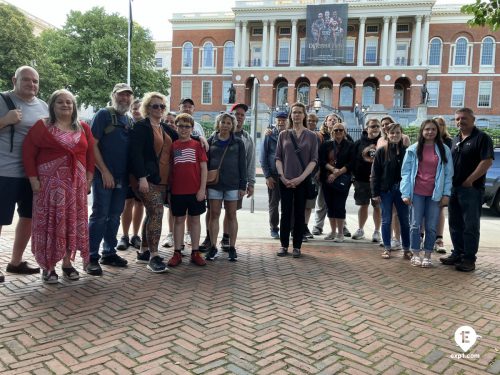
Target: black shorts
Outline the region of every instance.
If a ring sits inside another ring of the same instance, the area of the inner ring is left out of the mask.
[[[187,211],[188,216],[198,216],[202,214],[206,211],[205,204],[205,200],[199,201],[196,198],[196,194],[188,195],[176,195],[172,194],[170,198],[170,208],[174,217],[178,217],[185,216]]]
[[[17,211],[20,217],[25,218],[32,218],[33,193],[28,178],[0,177],[0,188],[2,200],[0,207],[0,226],[12,224],[16,203],[18,207]]]
[[[374,207],[378,207],[379,203],[373,200],[371,194],[371,187],[369,182],[354,181],[354,195],[355,205],[362,206],[370,204]]]
[[[127,190],[126,200],[134,198],[135,200],[140,202],[141,201],[134,192],[131,186],[129,186]]]

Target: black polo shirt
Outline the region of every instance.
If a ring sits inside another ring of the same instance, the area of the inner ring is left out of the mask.
[[[466,179],[472,174],[482,160],[490,159],[494,159],[494,152],[492,139],[487,134],[475,127],[470,135],[462,140],[460,134],[460,133],[453,138],[452,149],[452,155],[454,168],[453,185],[454,187],[461,186]],[[473,186],[477,188],[484,189],[485,183],[485,175],[484,175],[474,181]]]

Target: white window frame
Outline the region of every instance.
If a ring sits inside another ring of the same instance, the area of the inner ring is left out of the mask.
[[[262,67],[263,65],[262,57],[263,53],[262,45],[262,41],[252,41],[249,43],[250,49],[250,55],[248,67]],[[254,56],[253,54],[255,53],[254,50],[256,48],[260,48],[260,57],[258,63],[253,61],[255,57]]]
[[[288,38],[282,38],[278,40],[278,56],[277,61],[278,65],[285,65],[290,64],[291,40]],[[283,44],[286,44],[288,49],[288,53],[286,62],[282,61],[281,58],[281,49],[284,48]]]
[[[222,83],[222,87],[221,104],[225,105],[230,104],[229,101],[229,89],[231,85],[232,81],[230,80],[223,80]]]
[[[200,58],[199,59],[199,73],[206,74],[215,74],[216,72],[217,61],[216,56],[217,58],[217,49],[213,41],[206,41],[200,49],[199,54]],[[212,55],[211,57],[212,61],[212,65],[210,66],[206,66],[204,65],[205,61],[206,47],[209,44],[213,45],[212,46],[212,52],[211,50]]]
[[[352,60],[350,61],[349,62],[346,58],[344,63],[351,64],[355,63],[356,55],[356,38],[350,37],[348,37],[346,41],[345,47],[347,51],[347,47],[349,46],[349,49],[352,45],[352,52],[353,50],[352,56]]]
[[[306,38],[300,38],[299,45],[299,62],[300,64],[304,64],[306,60]]]
[[[406,63],[397,65],[398,66],[408,66],[410,63],[410,57],[409,59],[410,53],[410,39],[405,39],[396,39],[396,44],[395,59],[397,59],[398,58],[397,53],[397,45],[400,44],[404,44],[406,47],[406,55],[404,56],[405,60],[405,62]],[[394,65],[396,66],[396,61],[394,61]]]
[[[224,73],[228,73],[234,68],[235,58],[235,43],[232,41],[228,41],[224,44],[223,51],[223,69]],[[227,55],[226,57],[228,47],[231,43],[232,45],[233,54],[232,58],[231,65],[227,65],[226,63],[228,62]]]
[[[436,38],[432,38],[429,42],[428,51],[428,61],[427,61],[429,69],[429,72],[440,73],[441,71],[442,60],[443,54],[443,42],[441,38],[435,37]],[[431,50],[432,42],[437,39],[440,43],[439,56],[439,64],[437,65],[430,65],[431,55]]]
[[[450,62],[449,73],[471,73],[472,64],[473,58],[473,45],[465,36],[461,36],[451,45],[450,52]],[[467,41],[465,61],[465,65],[456,65],[456,49],[457,43],[460,39],[464,39]]]
[[[182,80],[181,83],[181,98],[192,98],[192,81],[190,80]]]
[[[479,62],[480,62],[479,72],[482,73],[495,73],[495,63],[496,43],[496,39],[489,35],[484,38],[483,39],[481,45],[481,50]],[[483,54],[483,50],[484,42],[486,39],[490,39],[493,41],[492,48],[492,59],[491,64],[482,64]]]
[[[212,104],[213,96],[213,89],[212,91],[213,86],[213,82],[210,80],[204,80],[202,81],[201,90],[201,104],[204,105],[210,105]],[[206,94],[210,96],[209,100],[210,99],[209,101],[205,101],[205,95],[204,91],[206,87],[205,86],[207,83],[208,85],[207,89],[210,91]]]
[[[450,107],[453,108],[461,108],[465,106],[465,102],[464,104],[465,99],[466,85],[466,81],[452,81],[452,86],[450,98]],[[454,104],[454,89],[459,85],[463,86],[462,98],[460,104]]]
[[[378,64],[379,50],[378,42],[379,38],[377,37],[367,37],[365,42],[364,55],[364,64]],[[367,53],[369,44],[370,42],[374,42],[374,46],[376,47],[375,54],[375,61],[367,61],[366,56],[367,58]]]
[[[427,102],[427,106],[432,108],[439,107],[439,97],[440,85],[440,81],[427,81],[427,89],[429,93],[428,101]],[[435,87],[436,98],[435,96],[435,104],[430,103],[431,94],[434,90]]]
[[[181,74],[191,74],[193,71],[193,66],[194,50],[194,46],[192,42],[188,41],[183,44],[182,49]],[[190,65],[185,65],[185,49],[188,44],[191,45],[191,58],[189,64]]]
[[[480,108],[491,108],[492,102],[492,95],[493,81],[479,81],[478,86],[478,92],[477,107]],[[488,106],[480,105],[480,97],[485,94],[483,93],[482,95],[481,91],[482,88],[486,90],[489,90],[489,93],[487,94],[489,98],[489,102]]]

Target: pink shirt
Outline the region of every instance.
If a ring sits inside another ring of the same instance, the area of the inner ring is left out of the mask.
[[[414,193],[423,196],[432,196],[435,185],[435,179],[437,167],[439,160],[438,156],[435,152],[435,148],[434,144],[424,144],[422,156],[422,159],[419,163],[418,169],[415,181]]]

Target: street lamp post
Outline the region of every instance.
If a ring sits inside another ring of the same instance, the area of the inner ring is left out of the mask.
[[[318,95],[317,93],[313,105],[313,107],[317,115],[322,106],[322,102]]]

